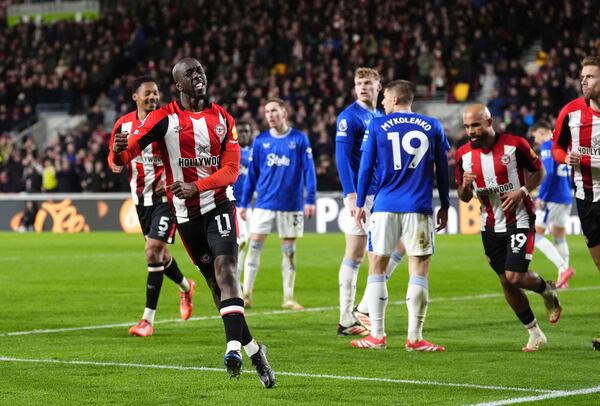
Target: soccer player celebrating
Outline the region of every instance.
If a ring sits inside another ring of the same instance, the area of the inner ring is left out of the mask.
[[[275,375],[266,358],[266,347],[253,339],[245,319],[244,306],[237,268],[237,231],[231,186],[237,178],[239,170],[240,152],[234,120],[222,107],[210,102],[206,94],[207,80],[203,67],[197,59],[183,58],[173,67],[173,76],[180,98],[149,114],[128,142],[126,134],[116,134],[112,153],[115,164],[120,165],[129,162],[152,142],[157,142],[162,159],[166,163],[167,195],[171,208],[175,215],[180,236],[191,258],[206,279],[223,320],[227,344],[224,363],[231,378],[239,378],[242,366],[241,348],[243,347],[256,369],[259,378],[266,389],[275,385]]]
[[[582,60],[581,83],[583,97],[575,99],[563,107],[557,119],[552,150],[553,158],[560,164],[566,164],[572,166],[574,187],[578,214],[581,221],[581,226],[588,248],[596,267],[600,270],[600,56],[588,56]],[[595,338],[593,344],[595,349],[600,351],[600,338]]]
[[[156,143],[150,143],[127,166],[132,199],[136,209],[145,240],[145,251],[148,271],[146,287],[146,305],[141,321],[129,329],[129,334],[139,336],[151,336],[154,331],[153,323],[164,275],[177,284],[180,290],[180,315],[185,320],[189,319],[193,309],[192,297],[195,290],[195,283],[182,275],[175,260],[168,251],[167,244],[173,244],[175,231],[175,221],[169,210],[165,193],[165,175],[164,166]],[[159,98],[159,91],[156,81],[150,76],[142,76],[134,80],[132,97],[136,104],[135,110],[119,118],[113,128],[109,145],[112,145],[116,133],[132,133],[150,113],[158,108]],[[124,168],[115,164],[109,154],[108,162],[113,172],[118,173]]]
[[[561,314],[561,308],[554,284],[546,281],[528,269],[534,246],[535,235],[534,224],[535,219],[534,205],[528,191],[539,187],[544,175],[543,168],[538,157],[524,138],[506,134],[496,135],[492,125],[493,120],[487,107],[481,104],[474,104],[467,107],[463,114],[464,129],[469,139],[468,143],[459,148],[456,154],[456,176],[459,199],[468,203],[475,194],[481,205],[481,234],[485,253],[491,267],[497,274],[508,303],[529,333],[529,339],[522,352],[535,352],[548,341],[539,327],[523,288],[542,295],[550,323],[557,323]]]
[[[294,287],[296,272],[295,254],[297,238],[303,236],[304,216],[311,218],[315,211],[316,187],[316,177],[312,152],[308,138],[304,133],[288,126],[286,105],[283,100],[275,98],[267,101],[264,111],[270,129],[259,134],[253,145],[248,174],[244,187],[241,203],[240,216],[245,220],[255,189],[258,195],[250,223],[250,243],[244,266],[243,292],[246,306],[252,306],[254,284],[259,267],[261,250],[271,228],[272,222],[276,220],[279,237],[282,241],[282,257],[283,299],[282,307],[299,311],[305,309],[294,299]]]
[[[535,229],[536,227],[535,245],[558,269],[557,288],[567,288],[569,278],[574,274],[575,270],[569,266],[569,248],[566,241],[566,231],[565,227],[571,212],[572,199],[570,174],[568,164],[559,164],[553,160],[551,151],[552,145],[552,129],[549,123],[540,120],[532,126],[531,132],[540,150],[540,156],[545,169],[546,175],[540,187],[538,197],[535,202],[536,212]],[[545,232],[549,225],[551,229],[554,245],[545,238]]]
[[[423,339],[422,332],[428,305],[428,281],[429,265],[434,248],[434,232],[446,227],[449,204],[448,154],[449,144],[442,127],[437,119],[411,112],[415,91],[414,83],[402,79],[388,83],[384,92],[383,106],[387,115],[372,119],[367,128],[359,170],[355,220],[358,226],[366,220],[365,204],[374,173],[379,177],[369,224],[369,247],[370,255],[367,289],[368,305],[372,331],[366,337],[350,342],[356,348],[386,349],[387,341],[384,326],[385,312],[388,300],[386,273],[391,254],[402,237],[408,258],[409,280],[406,296],[408,315],[408,335],[405,345],[406,351],[444,351],[445,348]],[[434,178],[437,183],[442,208],[437,212],[437,229],[434,223],[432,205]]]
[[[238,141],[240,148],[240,170],[238,178],[233,187],[233,192],[236,203],[236,215],[238,226],[238,242],[239,246],[238,259],[238,273],[241,278],[245,256],[249,238],[247,224],[246,220],[241,218],[239,210],[239,206],[242,196],[244,184],[247,176],[251,151],[252,137],[252,128],[249,122],[239,120],[236,124],[238,135]]]
[[[365,294],[357,307],[353,308],[356,291],[357,275],[366,250],[367,234],[363,228],[357,226],[353,218],[356,208],[356,195],[358,172],[361,154],[361,146],[366,128],[372,118],[383,116],[382,112],[376,108],[377,98],[381,88],[379,72],[371,68],[361,67],[355,71],[354,77],[356,100],[342,111],[337,118],[336,129],[336,163],[344,195],[344,204],[346,208],[340,216],[345,226],[344,230],[346,243],[344,256],[339,271],[339,287],[340,315],[337,331],[338,335],[367,335],[371,325],[368,315],[368,302]],[[392,254],[386,273],[388,279],[402,257],[404,250],[400,242],[398,249]],[[377,179],[375,175],[367,193],[365,212],[368,218],[373,202],[373,197],[377,184]]]

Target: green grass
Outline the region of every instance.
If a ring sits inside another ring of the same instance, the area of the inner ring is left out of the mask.
[[[0,404],[196,404],[233,405],[241,403],[278,405],[291,404],[331,405],[336,404],[469,404],[540,395],[540,392],[470,387],[464,384],[567,391],[598,386],[600,353],[592,351],[589,340],[600,331],[598,307],[600,280],[581,237],[570,237],[571,263],[578,270],[569,290],[560,293],[564,313],[558,326],[548,324],[540,296],[529,294],[532,306],[550,343],[538,353],[520,353],[528,335],[505,302],[496,277],[485,260],[479,236],[438,236],[430,277],[430,305],[425,327],[425,337],[448,348],[445,353],[408,354],[403,348],[406,331],[406,307],[398,302],[405,297],[407,278],[405,259],[388,284],[390,301],[386,321],[389,348],[385,351],[355,350],[349,345],[350,339],[336,336],[338,294],[337,275],[343,248],[343,235],[307,235],[298,242],[297,300],[309,309],[325,309],[298,313],[272,313],[281,307],[280,251],[277,236],[271,235],[265,246],[254,295],[255,306],[246,313],[254,336],[269,346],[270,361],[279,373],[277,386],[272,390],[263,390],[246,358],[247,371],[238,382],[229,380],[223,368],[224,337],[222,323],[217,315],[204,282],[191,264],[179,241],[172,249],[184,273],[202,283],[196,293],[194,319],[178,323],[178,293],[173,284],[165,278],[159,304],[155,334],[149,338],[128,337],[127,325],[137,322],[144,308],[145,263],[141,236],[118,233],[66,234],[0,234],[0,357],[31,361],[0,360]],[[547,400],[544,404],[598,404],[599,392]],[[554,279],[556,271],[537,251],[531,267],[547,279]],[[427,383],[343,380],[321,375],[380,378]],[[69,331],[16,335],[7,333],[73,328]],[[363,265],[359,279],[358,296],[362,293],[367,275]],[[135,364],[183,367],[179,369],[145,368]],[[126,325],[82,330],[78,327]],[[431,382],[458,384],[457,386],[435,385]],[[48,363],[79,361],[87,364]],[[199,367],[214,368],[219,371],[192,369]]]

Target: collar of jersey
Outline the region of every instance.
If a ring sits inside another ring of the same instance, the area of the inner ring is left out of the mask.
[[[284,138],[290,134],[292,130],[292,127],[289,127],[287,131],[283,134],[278,134],[274,133],[274,129],[269,129],[269,133],[272,137],[277,138]]]

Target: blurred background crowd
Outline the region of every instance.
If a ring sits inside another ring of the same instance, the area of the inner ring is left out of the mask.
[[[106,166],[107,144],[115,118],[135,108],[130,96],[133,78],[146,73],[156,77],[165,103],[177,96],[170,72],[174,62],[185,56],[197,57],[204,64],[209,82],[208,94],[238,119],[250,120],[257,132],[266,128],[261,107],[267,98],[277,96],[289,102],[291,123],[310,136],[317,168],[319,190],[340,190],[335,163],[335,116],[352,100],[353,70],[360,65],[377,68],[385,82],[399,77],[418,83],[419,100],[453,103],[477,100],[487,103],[500,129],[524,136],[537,119],[553,120],[564,103],[579,96],[579,62],[586,54],[600,54],[600,13],[594,0],[420,0],[368,0],[346,1],[301,0],[193,1],[101,1],[101,17],[91,22],[60,21],[50,24],[22,23],[9,27],[5,19],[8,1],[0,0],[0,192],[72,192],[127,191],[125,175],[113,175]],[[37,121],[41,106],[59,106],[72,115],[84,115],[86,119],[75,127],[60,131],[58,136],[37,144],[26,130]],[[448,134],[456,145],[461,142],[461,129],[447,128]]]

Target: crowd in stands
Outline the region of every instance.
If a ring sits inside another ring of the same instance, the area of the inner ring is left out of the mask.
[[[449,102],[478,99],[485,101],[504,131],[525,135],[533,122],[540,118],[553,119],[563,104],[579,95],[579,62],[585,54],[600,54],[600,16],[593,0],[426,0],[416,6],[412,0],[383,0],[333,1],[293,0],[285,2],[266,0],[203,2],[144,0],[105,7],[100,20],[80,23],[63,21],[52,24],[21,23],[13,27],[0,23],[0,191],[107,191],[128,189],[125,180],[110,173],[104,164],[111,123],[104,119],[133,110],[130,85],[136,76],[150,74],[157,78],[164,102],[177,97],[170,72],[175,61],[185,56],[194,56],[204,63],[209,81],[208,94],[237,118],[252,121],[256,131],[266,128],[261,107],[268,97],[278,96],[289,102],[291,123],[309,135],[314,151],[320,190],[340,190],[335,168],[334,142],[336,114],[352,101],[353,71],[357,66],[371,66],[382,72],[383,82],[402,77],[418,84],[420,98],[443,97]],[[16,131],[33,120],[40,105],[59,102],[72,114],[88,114],[89,124],[66,132],[49,145],[35,146],[27,136],[15,138]],[[522,66],[525,51],[538,50],[535,63]]]

